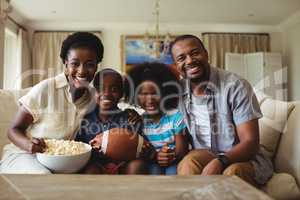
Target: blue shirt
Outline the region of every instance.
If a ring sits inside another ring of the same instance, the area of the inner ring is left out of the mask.
[[[164,114],[161,118],[158,123],[155,123],[144,115],[144,127],[143,132],[144,134],[147,138],[150,143],[155,147],[156,151],[158,151],[162,148],[165,143],[169,143],[169,147],[174,149],[175,147],[175,136],[181,133],[181,132],[186,126],[183,120],[183,115],[178,111],[174,112],[176,113],[168,114]]]

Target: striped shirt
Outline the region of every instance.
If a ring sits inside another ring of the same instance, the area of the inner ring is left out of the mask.
[[[165,143],[168,143],[169,148],[174,149],[175,147],[175,136],[179,134],[181,134],[182,131],[186,126],[183,119],[183,115],[178,111],[176,109],[176,112],[169,113],[167,114],[163,114],[163,115],[158,123],[155,123],[145,115],[143,116],[144,120],[144,126],[143,131],[145,135],[151,144],[155,147],[156,151],[158,151],[162,148]]]

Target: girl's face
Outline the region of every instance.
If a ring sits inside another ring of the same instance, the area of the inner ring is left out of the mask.
[[[101,112],[105,111],[106,112],[111,111],[116,109],[119,101],[122,96],[122,80],[120,80],[119,76],[118,76],[114,74],[107,74],[103,76],[103,81],[100,87],[102,87],[96,89],[97,91],[95,96],[97,104],[99,105]]]
[[[160,99],[161,101],[160,91],[157,85],[157,84],[152,81],[145,81],[143,82],[142,82],[138,89],[138,104],[145,110],[147,114],[152,115],[158,114],[160,111]]]
[[[77,48],[73,49],[70,49],[67,58],[65,62],[66,64],[66,72],[65,72],[68,78],[70,84],[71,84],[76,88],[80,88],[87,87],[92,80],[93,80],[95,73],[97,69],[96,53],[92,50],[88,48]]]

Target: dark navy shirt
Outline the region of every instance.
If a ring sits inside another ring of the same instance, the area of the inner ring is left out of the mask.
[[[80,128],[75,139],[77,141],[88,143],[98,134],[102,133],[107,130],[109,130],[113,128],[125,128],[133,132],[141,135],[144,136],[142,131],[143,129],[142,123],[140,123],[132,124],[128,122],[128,112],[126,111],[118,110],[114,111],[114,114],[112,114],[107,122],[103,122],[98,118],[99,111],[98,106],[95,110],[88,114],[84,117],[81,123]],[[99,162],[102,164],[104,164],[112,161],[101,153],[96,150],[93,149],[92,154],[92,159],[91,157],[92,162]]]
[[[81,141],[87,143],[89,143],[97,134],[102,133],[107,130],[109,130],[113,128],[125,128],[132,131],[133,132],[142,135],[142,123],[140,123],[132,124],[128,122],[128,112],[126,111],[118,110],[114,111],[114,112],[108,120],[107,122],[102,122],[98,117],[99,110],[97,107],[94,111],[86,115],[83,119],[81,123],[80,128],[78,132],[75,140],[77,141]]]

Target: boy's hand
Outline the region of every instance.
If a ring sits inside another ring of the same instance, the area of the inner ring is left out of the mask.
[[[166,143],[158,153],[157,156],[157,161],[160,166],[165,167],[166,167],[172,164],[175,159],[175,150],[168,147],[168,143]]]
[[[141,117],[135,110],[131,109],[125,109],[125,110],[128,114],[128,122],[133,125],[137,123],[142,122],[142,118]]]
[[[99,149],[100,150],[102,142],[103,133],[100,133],[96,135],[89,143],[92,147],[92,148],[97,149]]]
[[[43,139],[33,138],[32,138],[29,144],[28,148],[28,152],[32,153],[32,154],[36,153],[40,152],[38,153],[43,153],[45,151],[46,145]]]
[[[146,160],[154,160],[156,157],[156,151],[154,147],[147,141],[146,140],[144,145],[143,145],[141,153],[140,152],[140,157]]]

